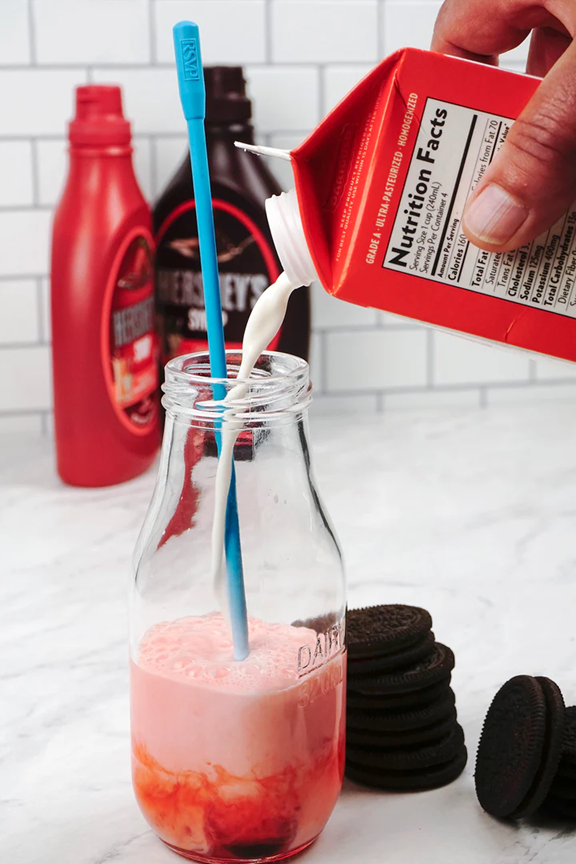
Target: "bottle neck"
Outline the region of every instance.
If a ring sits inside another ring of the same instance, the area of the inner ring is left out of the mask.
[[[99,145],[79,145],[70,143],[69,147],[69,151],[71,159],[83,159],[108,158],[122,160],[131,160],[133,149],[132,145],[109,145],[105,146]]]
[[[84,182],[88,188],[102,192],[106,187],[99,185],[111,182],[117,182],[130,187],[134,185],[139,189],[133,167],[132,158],[132,147],[128,146],[100,147],[71,145],[69,149],[70,159],[68,182]]]
[[[242,123],[215,123],[207,122],[205,125],[208,145],[212,140],[224,140],[233,142],[238,139],[244,140],[248,143],[254,143],[254,128],[252,124]]]
[[[259,359],[251,378],[246,380],[241,399],[236,391],[240,382],[237,377],[241,362],[241,354],[234,351],[227,351],[228,379],[211,378],[209,354],[203,353],[179,356],[170,361],[165,368],[164,396],[161,402],[169,415],[188,422],[198,428],[218,430],[222,428],[222,423],[231,422],[237,430],[250,429],[297,423],[306,414],[311,401],[311,388],[308,363],[291,355],[274,352],[264,352]]]

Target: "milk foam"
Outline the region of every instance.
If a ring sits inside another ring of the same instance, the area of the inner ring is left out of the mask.
[[[222,614],[216,611],[203,616],[192,616],[154,625],[143,637],[139,650],[138,664],[144,669],[174,680],[192,685],[246,693],[286,689],[298,683],[298,654],[301,647],[306,646],[314,652],[317,636],[314,630],[304,627],[296,627],[286,624],[271,624],[255,618],[248,618],[250,654],[245,661],[235,661],[229,628]]]

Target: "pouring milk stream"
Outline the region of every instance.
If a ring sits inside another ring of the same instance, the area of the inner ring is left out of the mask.
[[[293,284],[285,273],[281,273],[277,280],[260,296],[253,309],[247,323],[243,340],[242,359],[238,375],[239,383],[229,391],[224,402],[242,408],[238,404],[247,394],[249,387],[248,381],[258,359],[280,328],[285,317],[287,305],[290,295],[301,283]],[[222,609],[228,609],[225,594],[225,582],[223,578],[223,562],[226,504],[231,478],[234,447],[242,424],[234,419],[234,406],[224,414],[221,435],[221,450],[216,472],[214,515],[212,533],[212,577],[214,588]],[[233,416],[227,418],[227,413]]]

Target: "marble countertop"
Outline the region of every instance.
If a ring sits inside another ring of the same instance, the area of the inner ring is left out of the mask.
[[[311,427],[317,477],[346,555],[351,606],[380,602],[406,602],[424,606],[432,612],[436,637],[454,648],[457,662],[453,683],[471,757],[463,777],[443,790],[411,795],[379,794],[347,784],[322,838],[300,859],[308,864],[419,864],[569,864],[576,856],[576,830],[544,821],[507,825],[490,818],[478,807],[473,786],[473,761],[482,720],[493,694],[508,677],[520,673],[549,675],[561,685],[568,705],[576,701],[576,404],[548,404],[487,410],[389,414],[382,417],[318,418]],[[131,791],[129,761],[126,625],[126,592],[132,549],[150,497],[155,472],[122,486],[103,490],[65,489],[55,477],[51,442],[21,436],[0,439],[0,861],[11,864],[175,864],[179,860],[156,839],[139,813]]]

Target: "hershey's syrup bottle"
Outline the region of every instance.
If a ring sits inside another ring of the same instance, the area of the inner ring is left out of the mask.
[[[282,191],[263,160],[234,147],[235,139],[252,144],[251,103],[245,93],[245,84],[242,67],[217,66],[204,68],[207,94],[206,128],[226,346],[233,349],[241,347],[245,326],[256,299],[279,275],[281,268],[270,235],[264,205],[265,199]],[[157,246],[156,261],[156,306],[163,364],[174,356],[207,349],[206,324],[190,160],[188,154],[154,207],[153,220]],[[310,314],[309,289],[302,287],[292,294],[282,329],[269,348],[308,358]]]
[[[159,428],[157,339],[154,330],[153,240],[150,208],[144,198],[133,170],[130,123],[123,116],[121,92],[118,86],[90,85],[76,88],[76,113],[69,126],[70,160],[68,179],[53,218],[51,277],[51,304],[55,430],[58,472],[63,481],[74,486],[99,487],[127,481],[146,470],[154,459],[160,443]]]

